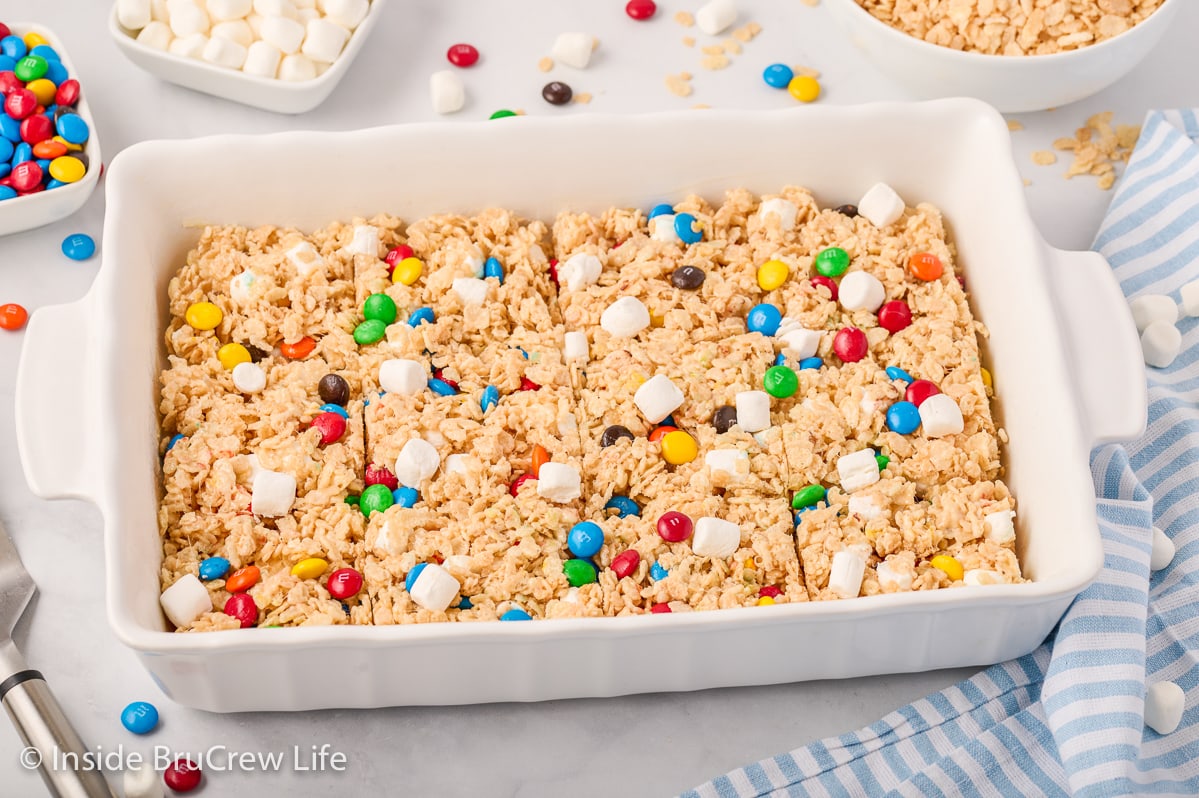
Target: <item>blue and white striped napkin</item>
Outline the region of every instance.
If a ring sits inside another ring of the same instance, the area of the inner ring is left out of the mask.
[[[1166,369],[1149,369],[1149,423],[1147,433],[1134,444],[1096,448],[1091,457],[1105,551],[1105,566],[1098,580],[1078,597],[1047,641],[1030,655],[992,667],[969,680],[903,708],[858,731],[826,739],[727,773],[686,794],[687,798],[766,796],[1100,796],[1155,795],[1199,796],[1199,319],[1183,318],[1183,353]],[[1151,113],[1094,245],[1112,265],[1126,295],[1160,293],[1179,298],[1179,288],[1199,277],[1199,109]],[[1179,729],[1166,736],[1142,724],[1146,686],[1160,680],[1174,681],[1186,692],[1186,709]],[[1162,528],[1178,550],[1170,566],[1150,574],[1151,526]]]

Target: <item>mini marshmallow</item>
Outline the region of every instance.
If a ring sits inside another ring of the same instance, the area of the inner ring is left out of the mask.
[[[452,454],[447,457],[445,461],[445,471],[448,473],[455,473],[465,475],[469,473],[470,466],[473,464],[474,460],[472,456],[464,454]]]
[[[896,590],[905,591],[910,590],[913,582],[913,576],[909,569],[895,566],[889,561],[883,561],[876,566],[876,575],[881,587],[890,587]]]
[[[178,37],[188,36],[197,33],[208,33],[210,26],[210,21],[207,13],[189,0],[168,0],[168,7],[170,18],[169,22],[170,28],[174,35]]]
[[[167,0],[150,0],[151,14],[152,20],[160,21],[165,23],[169,21],[169,13]]]
[[[839,302],[846,311],[854,311],[865,310],[874,312],[882,305],[886,298],[886,290],[883,284],[873,275],[864,271],[852,271],[843,277],[839,285]]]
[[[213,26],[210,33],[211,37],[227,39],[237,43],[243,47],[249,48],[255,39],[253,32],[248,23],[241,19],[219,23]]]
[[[773,198],[762,201],[757,212],[763,224],[768,216],[773,215],[778,218],[780,229],[785,232],[793,230],[797,218],[798,210],[794,203],[782,198]]]
[[[878,482],[880,478],[880,472],[875,452],[868,448],[840,457],[837,462],[837,469],[842,490],[848,493]]]
[[[1181,332],[1171,323],[1159,321],[1150,324],[1146,327],[1141,336],[1142,350],[1146,364],[1158,368],[1168,367],[1175,359],[1181,350],[1182,342]]]
[[[316,9],[308,8],[298,8],[296,15],[297,21],[306,26],[312,20],[320,18],[320,14]],[[319,72],[323,65],[326,69],[328,65],[321,62],[316,63]]]
[[[313,19],[307,22],[306,35],[300,51],[315,62],[333,63],[340,54],[350,35],[349,31],[340,25],[326,19]]]
[[[562,33],[556,39],[551,49],[551,55],[554,60],[568,66],[578,69],[586,68],[590,60],[594,45],[594,37],[583,33]]]
[[[743,482],[748,477],[750,470],[748,452],[733,448],[711,450],[706,453],[704,461],[712,477],[724,483]]]
[[[148,47],[159,50],[166,51],[171,43],[173,36],[172,30],[167,23],[158,21],[151,21],[138,33],[136,41]]]
[[[1145,724],[1160,734],[1169,734],[1175,731],[1179,725],[1185,708],[1185,693],[1179,685],[1169,681],[1160,681],[1148,686],[1144,710]]]
[[[645,382],[635,391],[634,402],[642,413],[650,423],[656,424],[664,419],[682,404],[685,397],[669,378],[664,375],[656,375]]]
[[[118,0],[116,6],[118,21],[121,26],[132,31],[140,30],[149,24],[153,18],[150,0]]]
[[[394,473],[401,485],[419,489],[424,481],[432,477],[437,471],[440,465],[440,456],[437,450],[431,443],[419,438],[414,438],[407,441],[401,450],[395,464]]]
[[[843,550],[834,554],[831,565],[828,586],[831,591],[840,598],[844,599],[857,597],[860,593],[861,585],[865,570],[865,560],[857,551]]]
[[[877,227],[885,227],[897,221],[902,215],[906,205],[903,200],[891,187],[884,183],[877,183],[868,190],[858,203],[858,213]]]
[[[296,498],[296,478],[291,474],[262,469],[255,474],[252,485],[251,511],[256,515],[266,517],[276,517],[285,515],[290,511]]]
[[[276,46],[264,41],[255,41],[248,47],[246,59],[242,68],[245,73],[266,78],[274,78],[277,74],[280,62],[283,54]]]
[[[579,588],[575,587],[571,587],[562,597],[561,601],[573,604],[580,604],[579,592]]]
[[[430,93],[433,110],[439,114],[449,114],[461,110],[465,103],[465,88],[461,80],[453,70],[442,70],[433,73],[430,77]]]
[[[1011,510],[1005,510],[987,514],[983,517],[987,528],[984,534],[988,541],[1000,545],[1005,545],[1015,540],[1014,518],[1015,512]]]
[[[557,267],[559,283],[572,291],[578,291],[589,285],[597,283],[602,271],[602,264],[597,256],[587,253],[576,253]]]
[[[798,360],[815,356],[819,348],[822,338],[821,332],[803,328],[797,321],[784,318],[775,337],[782,345],[783,352]]]
[[[250,26],[256,40],[261,38],[262,24],[265,18],[257,14],[251,14],[246,19],[247,24]]]
[[[478,305],[484,303],[487,299],[491,284],[485,280],[477,278],[460,277],[453,280],[451,288],[459,298],[463,305]]]
[[[1175,556],[1176,548],[1171,539],[1160,529],[1155,526],[1152,530],[1152,544],[1150,566],[1151,571],[1158,571],[1168,566]]]
[[[259,364],[251,362],[243,362],[236,365],[232,371],[232,380],[236,388],[241,392],[247,394],[253,394],[261,392],[265,388],[267,380],[265,372]]]
[[[995,571],[987,569],[971,569],[965,571],[963,575],[963,583],[970,586],[980,586],[1002,584],[1003,580],[1002,575]]]
[[[679,243],[681,240],[678,235],[674,225],[675,219],[675,214],[660,214],[649,221],[650,235],[652,239],[663,242],[670,243]]]
[[[848,503],[848,512],[852,515],[857,515],[868,521],[881,516],[883,511],[877,504],[873,496],[850,496]]]
[[[206,7],[210,18],[216,22],[240,20],[250,14],[253,9],[253,0],[207,0]]]
[[[331,21],[348,29],[353,30],[362,22],[369,10],[368,0],[324,0],[322,6],[325,16]]]
[[[770,410],[770,395],[763,391],[752,390],[737,392],[735,399],[735,405],[738,425],[743,431],[751,433],[759,432],[771,427]]]
[[[407,359],[389,359],[380,364],[378,371],[378,379],[380,387],[389,393],[395,393],[403,395],[413,395],[424,391],[428,384],[428,372],[424,365],[416,361]]]
[[[131,762],[122,768],[122,780],[123,792],[126,798],[164,798],[163,783],[153,766],[143,762],[140,766],[134,767]]]
[[[942,437],[946,435],[962,433],[964,426],[964,421],[960,408],[951,396],[944,394],[936,394],[922,401],[919,407],[919,414],[921,421],[921,428],[926,438],[933,438]]]
[[[601,316],[601,327],[611,335],[618,338],[631,337],[650,326],[650,315],[644,304],[634,296],[625,296],[610,304],[603,312]]]
[[[562,503],[574,500],[581,496],[581,477],[577,468],[562,463],[546,462],[541,465],[536,482],[538,495],[551,501]]]
[[[278,79],[293,82],[300,82],[313,79],[317,76],[315,64],[305,56],[298,54],[285,55],[279,64]]]
[[[325,262],[317,250],[307,241],[302,241],[289,249],[285,254],[288,259],[294,266],[300,275],[306,275],[325,266]]]
[[[735,554],[740,546],[741,532],[738,524],[714,517],[702,517],[697,520],[694,527],[694,534],[691,541],[692,550],[696,555],[717,558],[725,558]]]
[[[251,480],[263,469],[256,453],[251,453],[244,456],[245,457],[245,461],[249,469]]]
[[[209,41],[209,37],[203,33],[196,33],[188,36],[175,38],[170,44],[168,49],[170,53],[184,57],[197,59],[201,57]]]
[[[457,579],[444,568],[436,563],[427,563],[420,571],[412,585],[410,593],[413,601],[424,609],[435,612],[443,612],[458,599],[461,586]]]
[[[1142,332],[1151,324],[1155,322],[1164,322],[1168,324],[1175,324],[1179,317],[1179,310],[1178,306],[1171,297],[1161,294],[1148,294],[1129,300],[1129,306],[1138,332]]]
[[[350,243],[346,246],[345,251],[353,255],[362,254],[378,258],[380,243],[378,228],[371,225],[355,225]]]
[[[208,40],[201,55],[203,60],[218,66],[230,69],[240,69],[246,57],[247,49],[236,42],[221,38],[213,37]]]
[[[1199,280],[1194,280],[1183,286],[1180,290],[1180,295],[1182,311],[1186,316],[1192,317],[1199,316]]]
[[[195,575],[189,573],[175,582],[160,595],[160,603],[169,620],[177,627],[188,626],[206,612],[212,611],[213,605],[207,589]]]
[[[260,25],[260,35],[262,40],[274,46],[285,54],[294,54],[298,52],[304,40],[305,32],[304,26],[294,19],[281,16],[264,16]]]
[[[295,19],[297,15],[297,6],[290,0],[253,0],[253,8],[254,12],[264,17],[269,17],[273,16],[291,19]]]
[[[587,336],[585,332],[577,331],[564,333],[563,353],[566,360],[574,360],[578,359],[585,360],[589,360],[589,345]]]
[[[737,15],[737,10],[733,0],[712,0],[702,7],[695,13],[695,21],[698,28],[707,35],[714,36],[719,34],[732,25]]]

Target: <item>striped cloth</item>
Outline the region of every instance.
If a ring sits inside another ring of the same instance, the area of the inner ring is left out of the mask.
[[[1150,369],[1148,433],[1131,445],[1100,447],[1091,454],[1106,564],[1098,580],[1078,597],[1047,641],[1032,654],[993,667],[953,687],[905,707],[856,732],[828,738],[728,773],[685,794],[689,798],[777,795],[812,796],[1050,796],[1199,795],[1199,319],[1181,319],[1184,352],[1168,369]],[[1199,111],[1151,112],[1094,246],[1112,265],[1127,296],[1162,292],[1178,299],[1180,286],[1199,277]],[[1164,737],[1142,725],[1146,683],[1174,680],[1187,694],[1187,707],[1180,728]],[[1150,574],[1151,526],[1156,524],[1174,541],[1178,553],[1166,569]]]

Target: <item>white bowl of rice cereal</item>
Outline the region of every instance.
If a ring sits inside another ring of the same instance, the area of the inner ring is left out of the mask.
[[[1071,103],[1099,92],[1129,73],[1161,39],[1182,4],[1181,0],[828,0],[828,6],[855,46],[888,73],[897,77],[916,98],[927,99],[966,95],[986,101],[1005,113],[1041,110]]]

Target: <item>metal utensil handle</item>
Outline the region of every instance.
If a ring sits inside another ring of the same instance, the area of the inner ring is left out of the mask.
[[[27,747],[21,764],[31,767],[37,765],[51,795],[57,798],[116,798],[107,783],[94,756],[89,759],[84,744],[66,717],[40,672],[32,670],[22,670],[0,683],[0,699]],[[37,755],[30,753],[30,749],[36,749]]]

